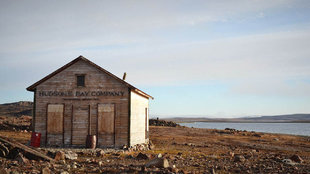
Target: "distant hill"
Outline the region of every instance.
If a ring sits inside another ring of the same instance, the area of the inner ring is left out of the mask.
[[[276,120],[283,121],[310,121],[310,114],[292,114],[290,115],[285,115],[269,116],[253,117],[246,118],[242,118],[240,119],[255,121],[278,121]]]
[[[284,115],[268,116],[250,117],[230,118],[218,118],[198,117],[180,117],[164,118],[164,120],[178,122],[176,123],[185,122],[310,122],[310,114],[291,114],[289,115]]]
[[[10,103],[0,104],[0,116],[13,116],[18,117],[23,115],[32,116],[33,104],[33,102],[27,101],[22,101],[18,102]]]

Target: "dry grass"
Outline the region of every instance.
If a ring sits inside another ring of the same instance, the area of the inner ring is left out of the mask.
[[[29,142],[31,138],[31,133],[27,132],[26,134],[26,132],[12,131],[2,131],[4,130],[0,131],[0,136],[3,137],[9,138],[19,142],[25,144]]]

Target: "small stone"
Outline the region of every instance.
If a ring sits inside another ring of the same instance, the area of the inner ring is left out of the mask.
[[[57,151],[55,155],[55,158],[53,158],[57,161],[66,159],[65,158],[65,153],[61,151]]]
[[[65,159],[74,160],[76,160],[78,156],[77,153],[75,153],[71,151],[66,151],[65,155]]]
[[[76,169],[77,167],[77,163],[75,162],[71,164],[71,168],[72,168]]]
[[[0,168],[0,174],[8,174],[7,170],[5,168],[1,167]]]
[[[103,157],[105,153],[103,150],[101,150],[97,152],[97,157]]]
[[[30,161],[26,158],[20,153],[16,156],[15,160],[18,162],[18,163],[22,165],[30,163],[28,162]]]
[[[63,171],[59,174],[69,174],[69,172],[65,171]]]
[[[128,148],[127,144],[126,146],[125,144],[122,148],[122,149],[127,150]]]
[[[125,158],[128,159],[132,159],[135,158],[131,155],[126,155]]]
[[[162,156],[162,154],[160,153],[156,156],[159,158],[163,157]]]
[[[290,159],[285,159],[281,161],[283,162],[290,165],[295,165],[297,163],[295,163]]]
[[[179,169],[175,168],[172,168],[172,172],[177,173],[179,173]]]
[[[236,155],[234,159],[235,162],[244,162],[245,161],[245,157],[241,155]]]
[[[234,152],[229,152],[229,155],[232,157],[234,157]]]
[[[154,167],[163,168],[167,168],[169,167],[169,163],[167,159],[165,158],[156,158],[150,161],[145,164],[145,167]]]
[[[252,135],[256,137],[261,137],[261,135],[256,133]]]
[[[102,160],[101,162],[100,160],[98,163],[99,166],[102,166],[103,164]]]
[[[152,142],[153,141],[149,141],[149,149],[152,150],[156,147],[155,146]]]
[[[146,160],[150,158],[147,156],[147,155],[140,152],[136,157],[136,159],[141,160]]]
[[[42,169],[42,174],[50,174],[51,172],[49,168],[47,167],[46,167]]]

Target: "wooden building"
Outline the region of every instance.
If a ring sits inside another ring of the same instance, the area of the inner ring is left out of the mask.
[[[97,139],[97,147],[113,147],[118,148],[125,145],[130,146],[148,142],[148,137],[149,99],[153,99],[153,97],[131,85],[87,59],[81,56],[70,62],[27,88],[28,91],[34,92],[34,104],[33,123],[34,131],[41,133],[41,146],[78,147],[85,147],[87,135],[96,135]]]

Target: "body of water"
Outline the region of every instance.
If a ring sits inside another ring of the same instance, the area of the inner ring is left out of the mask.
[[[241,123],[221,122],[193,122],[191,123],[179,123],[180,125],[190,127],[200,128],[217,129],[234,128],[232,129],[251,131],[259,132],[274,133],[286,134],[301,135],[310,136],[310,123]]]

